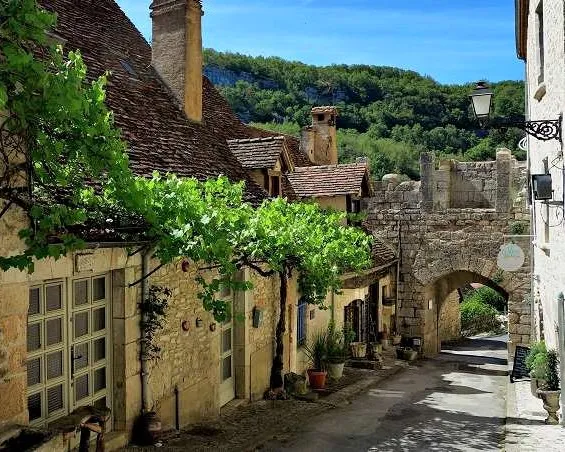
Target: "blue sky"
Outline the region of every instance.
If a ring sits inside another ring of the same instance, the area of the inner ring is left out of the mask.
[[[318,65],[337,64],[368,64],[393,66],[414,70],[444,83],[456,83],[486,79],[491,81],[523,79],[523,64],[515,57],[514,30],[514,0],[203,0],[205,13],[203,38],[205,47],[253,55],[276,56]],[[148,8],[151,0],[116,0],[149,41],[151,37],[151,26]]]

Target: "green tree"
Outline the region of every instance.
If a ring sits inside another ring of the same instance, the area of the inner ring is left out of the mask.
[[[276,273],[280,281],[279,317],[276,329],[276,348],[271,371],[271,389],[281,388],[283,384],[282,380],[285,321],[289,278],[295,273],[298,277],[300,295],[308,302],[323,308],[326,295],[329,291],[337,292],[341,286],[340,275],[347,271],[360,271],[370,266],[370,237],[357,228],[343,226],[345,214],[336,212],[325,212],[317,204],[289,203],[285,199],[280,198],[267,201],[257,210],[250,223],[248,244],[243,247],[241,261],[252,267],[265,277]],[[264,265],[266,270],[259,266]]]

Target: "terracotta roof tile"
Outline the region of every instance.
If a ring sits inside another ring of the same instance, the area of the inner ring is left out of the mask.
[[[315,197],[334,196],[353,194],[357,194],[362,189],[364,180],[368,177],[367,165],[364,163],[353,163],[349,164],[327,165],[295,168],[294,172],[288,174],[287,177],[296,195],[301,198]]]
[[[374,240],[371,252],[374,267],[381,267],[386,265],[391,264],[396,261],[398,257],[396,253],[386,242],[381,239],[377,237],[373,237]]]
[[[312,166],[312,164],[307,155],[300,151],[300,139],[294,136],[281,134],[250,126],[248,126],[248,132],[251,137],[262,137],[281,136],[285,137],[287,146],[292,162],[295,167]]]
[[[254,169],[273,168],[283,152],[285,138],[282,136],[270,136],[272,137],[228,140],[228,145],[231,151],[245,169]]]
[[[151,47],[113,0],[39,0],[43,6],[57,13],[58,21],[56,32],[66,41],[65,46],[67,50],[79,49],[89,69],[89,76],[95,77],[111,70],[107,92],[107,103],[114,113],[115,123],[122,131],[124,139],[128,142],[132,170],[139,175],[150,175],[155,169],[163,173],[173,172],[181,176],[203,179],[224,174],[234,181],[245,180],[247,186],[246,195],[249,200],[258,202],[266,196],[265,191],[252,181],[229,149],[226,140],[234,138],[246,138],[253,136],[249,128],[240,122],[230,108],[226,101],[205,77],[203,85],[203,121],[199,123],[189,121],[178,105],[176,99],[151,65]],[[134,77],[128,66],[135,72]]]

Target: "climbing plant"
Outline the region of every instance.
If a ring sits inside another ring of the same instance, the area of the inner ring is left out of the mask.
[[[201,268],[215,268],[218,276],[213,278],[197,277],[202,289],[199,295],[205,307],[221,322],[229,313],[229,304],[215,295],[221,285],[237,290],[250,287],[249,283],[240,281],[234,276],[239,269],[249,266],[265,275],[278,273],[281,280],[281,313],[284,313],[287,280],[296,270],[302,295],[311,302],[320,304],[328,290],[339,290],[339,273],[346,270],[358,270],[369,264],[369,237],[358,229],[343,226],[344,218],[341,214],[325,212],[315,205],[289,203],[284,199],[267,200],[257,209],[243,201],[244,184],[231,182],[223,176],[205,181],[155,173],[150,177],[138,177],[130,170],[126,145],[114,123],[112,114],[105,105],[105,88],[109,73],[88,82],[86,66],[77,50],[66,54],[47,33],[55,25],[55,17],[38,6],[35,0],[6,0],[0,4],[0,195],[4,203],[0,208],[0,217],[8,212],[13,204],[27,212],[30,226],[19,231],[25,247],[21,254],[0,257],[0,269],[16,268],[33,272],[35,260],[51,257],[56,259],[84,246],[85,228],[96,234],[114,234],[119,240],[142,241],[163,266],[180,258],[198,263]],[[281,355],[284,318],[282,314],[277,329],[277,360]],[[113,228],[117,221],[131,228]]]
[[[146,355],[144,358],[149,359],[159,359],[161,350],[155,341],[155,336],[164,326],[164,319],[172,293],[170,289],[166,287],[156,286],[151,285],[149,288],[147,297],[138,305],[142,314],[142,319],[140,323],[140,328],[142,332],[142,340],[145,344],[144,350]]]
[[[344,226],[346,217],[344,213],[323,211],[317,204],[289,203],[283,199],[275,199],[264,203],[255,213],[251,220],[249,232],[252,236],[244,248],[244,255],[246,259],[263,263],[269,270],[257,269],[264,277],[277,273],[280,281],[279,316],[276,329],[276,348],[271,371],[271,389],[281,388],[283,384],[282,376],[286,306],[289,279],[294,273],[298,276],[299,290],[302,297],[309,303],[323,307],[327,293],[331,291],[338,292],[341,285],[340,275],[348,271],[359,271],[370,266],[370,237],[357,228]]]

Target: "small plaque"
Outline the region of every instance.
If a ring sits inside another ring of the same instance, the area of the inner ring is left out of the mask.
[[[94,264],[94,254],[77,254],[75,257],[75,272],[77,273],[92,272]]]
[[[497,261],[498,267],[505,271],[512,272],[517,270],[521,268],[524,263],[525,259],[525,255],[522,249],[518,245],[512,243],[501,246],[500,251],[498,255]]]

